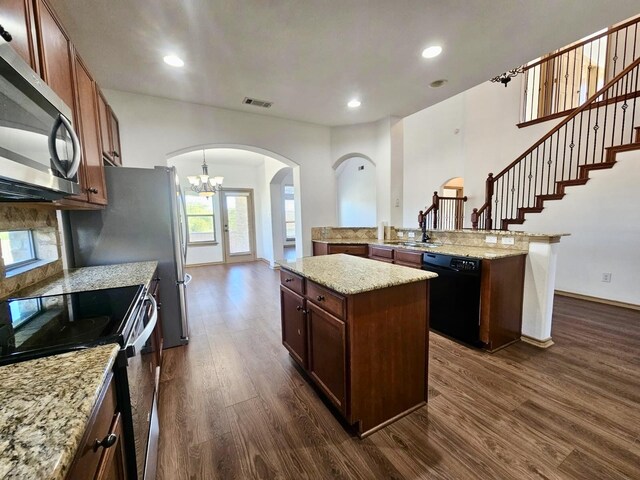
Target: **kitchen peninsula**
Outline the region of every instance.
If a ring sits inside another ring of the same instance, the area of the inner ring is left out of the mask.
[[[310,257],[281,263],[281,314],[283,343],[293,358],[348,422],[356,427],[360,437],[368,435],[425,404],[427,400],[429,279],[436,278],[436,274],[342,254],[328,256]]]

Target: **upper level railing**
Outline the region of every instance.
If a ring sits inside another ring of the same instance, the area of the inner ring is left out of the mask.
[[[524,67],[524,91],[520,126],[563,116],[586,103],[589,98],[634,61],[640,51],[640,34],[639,30],[640,16],[596,34],[584,40],[530,63]],[[609,96],[617,92],[607,92]]]
[[[427,229],[442,230],[454,230],[463,228],[464,211],[464,207],[467,197],[448,197],[440,196],[435,191],[432,200],[432,205],[424,210],[419,212],[419,218],[418,223],[426,222],[425,224]]]
[[[583,104],[497,175],[490,174],[486,182],[485,203],[478,209],[474,209],[471,218],[473,228],[496,229],[506,230],[510,224],[524,222],[524,213],[541,212],[543,201],[562,198],[565,186],[584,184],[588,178],[588,170],[612,166],[612,162],[606,151],[612,147],[637,148],[635,127],[640,126],[640,105],[636,106],[640,92],[640,48],[632,54],[637,58]]]

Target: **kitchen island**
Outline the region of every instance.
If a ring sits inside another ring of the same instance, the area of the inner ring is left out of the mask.
[[[427,401],[429,280],[438,276],[433,273],[342,254],[328,256],[308,257],[281,264],[281,312],[283,344],[294,359],[348,423],[355,426],[359,436],[364,437],[424,405]]]

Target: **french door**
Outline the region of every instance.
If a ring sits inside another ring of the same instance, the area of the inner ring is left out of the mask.
[[[225,257],[225,263],[232,263],[252,261],[256,260],[255,245],[255,226],[253,196],[253,189],[226,189],[221,192],[220,198],[222,214]]]

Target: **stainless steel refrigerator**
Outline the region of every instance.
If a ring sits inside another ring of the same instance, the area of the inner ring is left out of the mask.
[[[72,211],[69,215],[75,267],[157,260],[160,283],[160,297],[164,346],[168,348],[188,343],[189,332],[187,311],[186,288],[192,277],[184,271],[187,249],[186,218],[185,206],[175,168],[159,167],[152,169],[117,167],[105,167],[109,205],[102,211]]]

